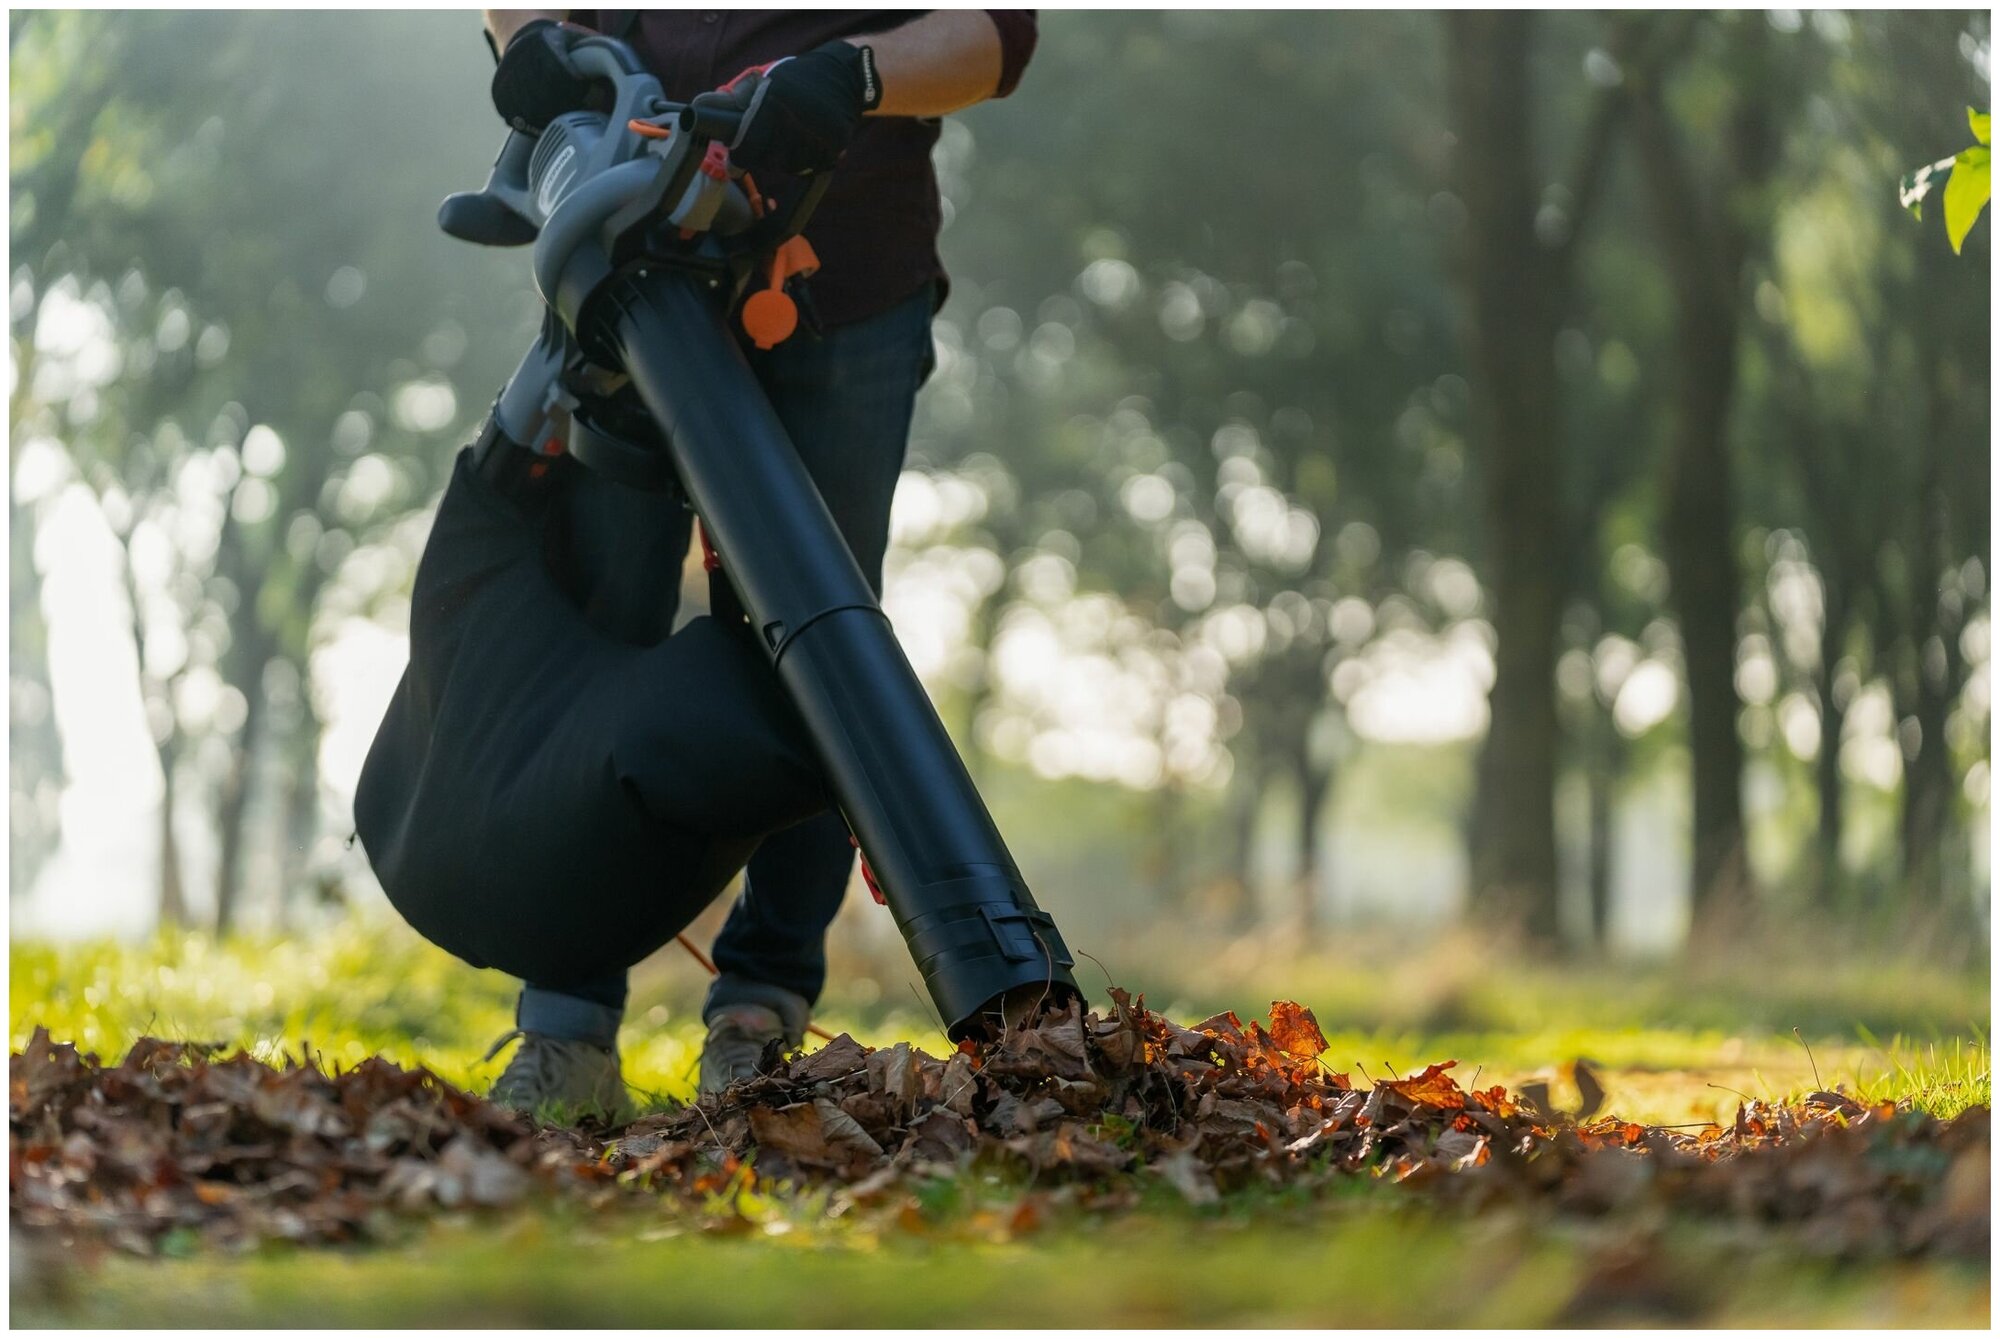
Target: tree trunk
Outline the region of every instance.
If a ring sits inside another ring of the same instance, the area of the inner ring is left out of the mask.
[[[1258,919],[1256,889],[1253,877],[1255,831],[1262,804],[1265,773],[1246,757],[1247,766],[1238,774],[1229,799],[1229,873],[1235,884],[1235,898],[1228,911],[1227,924],[1232,932],[1241,933],[1253,929]]]
[[[318,836],[319,782],[317,755],[321,725],[311,706],[308,684],[301,680],[299,714],[286,748],[291,757],[282,814],[281,869],[280,894],[287,909],[318,899],[307,886],[308,866],[314,841]]]
[[[1928,339],[1927,411],[1919,445],[1922,463],[1915,511],[1917,522],[1908,550],[1910,629],[1904,678],[1909,687],[1897,706],[1915,726],[1914,739],[1904,741],[1904,776],[1901,833],[1903,881],[1910,904],[1953,926],[1961,910],[1950,883],[1942,850],[1950,827],[1956,784],[1944,729],[1960,682],[1957,620],[1944,607],[1944,576],[1951,525],[1951,486],[1945,463],[1951,389],[1938,383],[1948,377],[1950,354]]]
[[[1006,595],[1004,586],[981,601],[973,613],[970,643],[980,652],[980,664],[976,682],[965,691],[959,739],[965,765],[976,786],[984,786],[993,758],[978,734],[978,717],[994,697],[996,685],[992,659],[992,647]]]
[[[1177,838],[1182,819],[1182,797],[1176,784],[1169,780],[1162,783],[1153,793],[1156,808],[1155,839],[1152,857],[1156,906],[1163,910],[1177,905],[1177,896],[1182,890],[1182,850]]]
[[[1954,330],[1928,319],[1914,329],[1916,362],[1921,374],[1920,413],[1903,434],[1917,465],[1908,510],[1911,520],[1895,540],[1905,556],[1906,587],[1899,594],[1908,616],[1898,632],[1892,690],[1903,757],[1900,904],[1893,909],[1898,923],[1914,921],[1946,942],[1960,938],[1972,919],[1965,859],[1953,841],[1958,782],[1945,731],[1951,707],[1964,686],[1965,669],[1959,643],[1965,615],[1963,594],[1948,579],[1963,530],[1984,539],[1978,500],[1964,496],[1973,455],[1987,450],[1985,418],[1962,422],[1956,406],[1965,400],[1967,380],[1981,386],[1989,357],[1984,322],[1975,330]],[[1972,281],[1971,249],[1964,258],[1951,255],[1932,237],[1920,250],[1913,292],[1927,293]]]
[[[1488,732],[1479,758],[1471,837],[1473,898],[1488,917],[1517,924],[1530,939],[1552,947],[1557,937],[1557,868],[1554,807],[1558,733],[1554,679],[1560,591],[1556,557],[1563,531],[1559,490],[1561,421],[1553,354],[1557,317],[1554,266],[1533,230],[1541,192],[1533,158],[1528,65],[1530,20],[1524,13],[1456,12],[1446,18],[1457,184],[1468,214],[1463,279],[1467,302],[1474,438],[1483,475],[1487,571],[1498,644]]]
[[[1295,761],[1294,774],[1300,793],[1300,826],[1297,851],[1299,860],[1295,890],[1295,925],[1299,935],[1309,935],[1317,929],[1321,920],[1318,896],[1322,845],[1319,818],[1331,787],[1332,772],[1315,769],[1301,748]]]
[[[174,770],[176,765],[175,751],[170,743],[159,747],[158,754],[163,776],[163,790],[160,806],[158,921],[162,928],[185,926],[191,922],[174,828],[176,786]]]
[[[1735,557],[1731,466],[1727,446],[1727,423],[1734,392],[1736,323],[1732,303],[1692,298],[1685,291],[1676,329],[1676,413],[1666,466],[1664,546],[1686,663],[1694,800],[1693,894],[1697,917],[1707,918],[1749,891],[1740,782],[1744,759],[1737,723],[1740,704],[1735,684],[1736,634],[1739,582]]]
[[[215,560],[215,574],[231,583],[239,596],[231,620],[232,639],[219,667],[223,681],[245,695],[246,713],[217,806],[220,852],[217,876],[216,925],[219,934],[232,926],[239,898],[251,786],[257,758],[266,733],[269,707],[264,687],[267,666],[279,656],[291,656],[299,672],[299,693],[309,694],[307,645],[310,639],[311,616],[323,578],[316,566],[306,566],[288,594],[287,607],[304,615],[296,626],[272,626],[262,598],[268,564],[281,560],[271,552],[252,552],[259,540],[231,515],[226,517]],[[302,457],[278,476],[278,516],[291,516],[323,491],[333,457],[324,452]],[[303,719],[312,722],[308,698]],[[285,889],[280,888],[277,897],[282,907]]]
[[[218,859],[215,925],[217,934],[225,934],[233,927],[241,891],[242,861],[247,835],[247,816],[251,777],[262,736],[265,707],[261,690],[246,693],[246,714],[219,801],[217,815],[220,850]]]
[[[1589,882],[1592,936],[1598,949],[1610,949],[1613,912],[1616,784],[1624,764],[1624,744],[1608,709],[1593,702],[1593,743],[1587,780],[1589,809]]]
[[[1845,708],[1836,701],[1834,685],[1846,638],[1849,613],[1845,584],[1827,570],[1832,563],[1823,561],[1821,572],[1824,592],[1824,605],[1819,667],[1814,685],[1820,702],[1820,748],[1814,764],[1818,814],[1815,842],[1817,883],[1812,901],[1820,908],[1831,911],[1845,907],[1845,883],[1841,854],[1845,823],[1844,782],[1840,760],[1841,739],[1844,732]]]
[[[34,564],[37,506],[20,504],[10,484],[8,491],[11,572],[9,665],[10,709],[10,896],[26,897],[43,865],[61,843],[59,800],[65,780],[63,745],[54,710],[54,685],[48,662],[47,623],[41,603],[41,575]],[[10,465],[27,435],[23,418],[36,363],[31,340],[20,340],[16,388],[10,407],[13,442]]]
[[[238,908],[252,779],[265,731],[268,704],[263,687],[265,667],[278,651],[272,635],[257,615],[255,582],[248,577],[240,530],[232,525],[225,532],[217,563],[218,574],[232,581],[241,596],[232,621],[233,640],[223,658],[221,678],[244,694],[246,714],[233,746],[230,766],[217,803],[219,854],[216,880],[215,927],[218,934],[227,933],[233,926]]]
[[[1683,646],[1688,690],[1694,821],[1692,897],[1697,923],[1719,929],[1745,907],[1750,885],[1741,797],[1743,751],[1737,724],[1740,703],[1735,686],[1736,626],[1741,588],[1735,556],[1734,497],[1728,430],[1737,384],[1741,276],[1749,250],[1745,205],[1750,193],[1764,186],[1775,143],[1761,76],[1766,75],[1764,24],[1734,24],[1730,59],[1740,85],[1731,118],[1728,155],[1706,182],[1698,181],[1669,122],[1661,86],[1648,78],[1634,96],[1634,128],[1642,171],[1674,295],[1671,422],[1662,482],[1663,544]]]

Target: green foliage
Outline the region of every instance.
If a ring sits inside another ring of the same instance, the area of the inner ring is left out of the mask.
[[[1943,200],[1947,235],[1955,253],[1962,251],[1963,242],[1990,199],[1990,114],[1967,107],[1967,118],[1976,143],[1950,158],[1930,164],[1905,177],[1901,189],[1901,203],[1921,220],[1923,200],[1927,197],[1940,173],[1947,174]]]
[[[1963,243],[1990,198],[1990,148],[1974,146],[1960,152],[1954,160],[1955,166],[1944,193],[1944,203],[1947,232],[1955,252],[1962,251]]]

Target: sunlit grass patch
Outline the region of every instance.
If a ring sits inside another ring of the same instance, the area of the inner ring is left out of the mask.
[[[223,1043],[269,1061],[310,1053],[327,1065],[346,1067],[376,1053],[405,1066],[422,1065],[473,1091],[484,1091],[504,1066],[506,1056],[484,1059],[494,1042],[512,1028],[517,982],[500,972],[474,970],[395,922],[353,917],[304,939],[242,936],[221,943],[201,933],[166,933],[144,942],[16,943],[10,947],[10,1046],[18,1051],[39,1024],[56,1038],[115,1061],[141,1036]],[[670,1001],[636,1006],[620,1034],[624,1073],[642,1110],[693,1098],[702,1036],[697,993],[683,990]],[[891,1011],[863,1026],[836,1000],[829,1002],[822,1020],[835,1031],[850,1026],[873,1045],[905,1040],[940,1045],[934,1025],[911,1010]]]
[[[1711,968],[1700,1008],[1649,1022],[1638,1015],[1668,977],[1618,976],[1601,966],[1503,968],[1478,950],[1447,944],[1392,957],[1374,951],[1273,957],[1239,946],[1216,951],[1214,974],[1166,1011],[1188,1022],[1222,1006],[1253,1016],[1274,998],[1295,998],[1315,1009],[1330,1041],[1326,1062],[1363,1080],[1410,1072],[1436,1060],[1458,1059],[1460,1076],[1487,1084],[1546,1080],[1563,1092],[1565,1064],[1583,1058],[1605,1079],[1609,1108],[1629,1120],[1670,1122],[1725,1118],[1743,1098],[1779,1100],[1838,1083],[1871,1098],[1906,1099],[1943,1116],[1991,1100],[1989,1053],[1977,1018],[1984,1016],[1983,983],[1972,977],[1933,981],[1924,1031],[1878,1041],[1861,1016],[1878,997],[1882,971],[1869,965],[1818,971],[1803,1040],[1790,1031],[1788,989]],[[406,1065],[421,1064],[474,1091],[484,1091],[505,1062],[482,1057],[511,1026],[516,982],[499,972],[473,970],[393,921],[355,916],[301,939],[165,934],[144,943],[14,944],[11,949],[10,1041],[17,1050],[36,1027],[113,1060],[142,1035],[227,1043],[269,1060],[310,1050],[325,1063],[347,1067],[374,1053]],[[702,976],[671,956],[639,976],[621,1044],[626,1077],[641,1112],[692,1099],[703,1029],[698,1015]],[[947,1046],[933,1019],[876,983],[835,978],[817,1021],[875,1046],[907,1041],[940,1054]],[[1843,1018],[1834,993],[1843,981],[1857,990],[1857,1016]],[[1171,982],[1177,964],[1163,961],[1158,975]]]
[[[1863,1041],[1872,1049],[1874,1064],[1858,1064],[1848,1081],[1852,1089],[1877,1100],[1904,1101],[1945,1119],[1976,1106],[1992,1107],[1990,1048],[1982,1031],[1975,1029],[1972,1038],[1953,1037],[1944,1042],[1915,1043],[1898,1036],[1883,1045],[1863,1029]]]
[[[477,1059],[511,1024],[513,984],[499,973],[473,971],[395,924],[354,918],[304,940],[245,938],[219,942],[206,935],[166,933],[144,943],[14,944],[10,952],[10,1040],[18,1050],[37,1025],[109,1060],[123,1054],[139,1036],[226,1043],[267,1059],[309,1047],[328,1064],[349,1065],[377,1053],[403,1064],[427,1064],[455,1083],[474,1079]]]
[[[1859,1028],[1923,1039],[1963,1033],[1990,1014],[1990,983],[1982,963],[1951,967],[1909,949],[1862,952],[1850,946],[1750,942],[1728,952],[1690,952],[1685,957],[1549,960],[1511,952],[1505,943],[1469,927],[1438,931],[1328,930],[1319,944],[1302,949],[1295,937],[1269,932],[1216,940],[1168,922],[1101,954],[1122,986],[1147,993],[1156,1008],[1199,1015],[1273,998],[1291,998],[1314,1006],[1325,1026],[1435,1034],[1521,1034],[1587,1029],[1603,1032],[1715,1033],[1725,1036],[1789,1036],[1796,1026],[1813,1042],[1853,1040]]]

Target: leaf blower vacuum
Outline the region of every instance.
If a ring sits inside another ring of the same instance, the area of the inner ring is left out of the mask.
[[[446,199],[439,225],[453,237],[488,246],[532,245],[534,280],[547,306],[542,333],[498,396],[477,441],[460,453],[420,563],[412,598],[411,658],[366,760],[355,800],[356,830],[391,901],[426,936],[466,960],[549,985],[631,966],[678,933],[725,888],[763,837],[835,804],[854,835],[871,888],[891,910],[952,1038],[1000,1029],[1036,1007],[1076,995],[1071,957],[1050,916],[1037,906],[870,588],[751,370],[731,321],[762,347],[793,334],[801,278],[815,263],[800,233],[829,180],[822,172],[780,206],[726,159],[741,114],[716,96],[672,104],[629,47],[610,37],[570,34],[566,55],[592,103],[508,136],[483,190]],[[652,646],[631,646],[592,627],[564,585],[555,536],[561,478],[581,467],[694,511],[711,563],[712,612]]]

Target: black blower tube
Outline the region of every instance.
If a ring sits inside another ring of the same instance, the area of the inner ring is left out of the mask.
[[[764,648],[814,741],[836,797],[954,1041],[998,1025],[1003,1000],[1010,1019],[1044,995],[1054,1003],[1077,993],[1070,955],[1049,915],[1038,907],[866,580],[727,326],[722,306],[696,277],[661,269],[625,277],[592,302],[586,323],[622,367],[662,428],[678,475]]]

